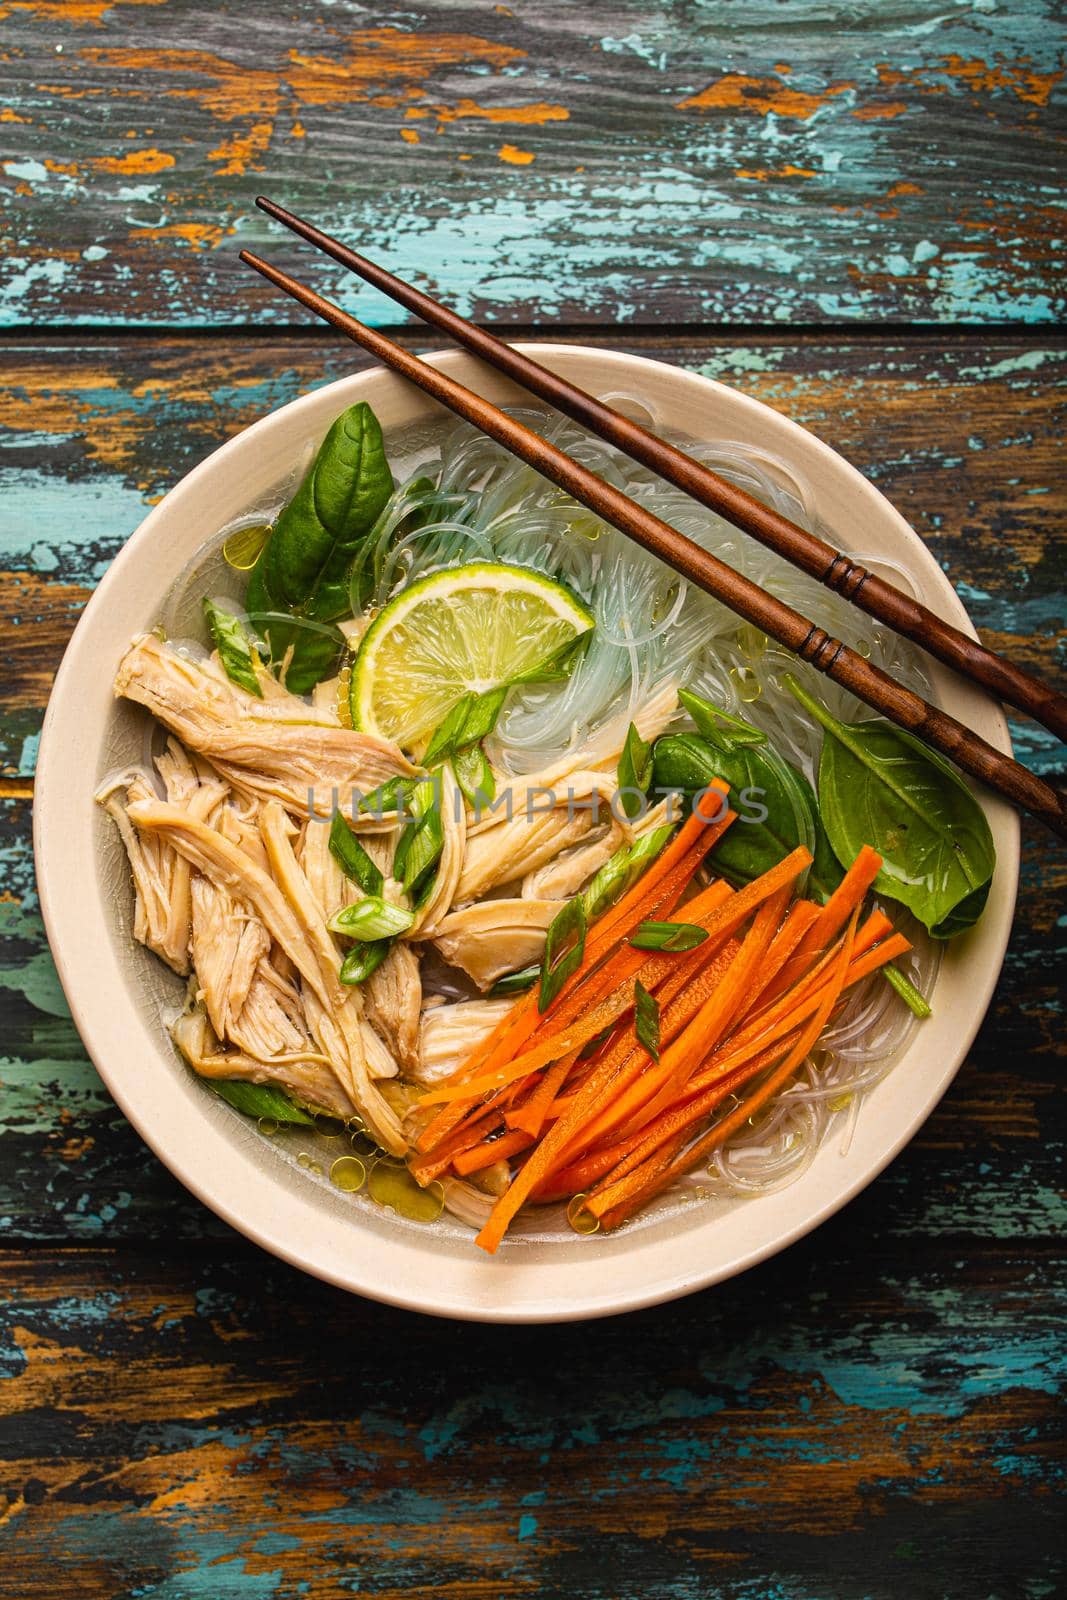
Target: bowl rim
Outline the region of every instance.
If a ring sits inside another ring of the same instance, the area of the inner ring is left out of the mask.
[[[389,374],[375,366],[318,387],[261,417],[202,459],[150,510],[119,551],[92,594],[70,638],[54,682],[41,732],[33,820],[34,853],[43,921],[72,1017],[89,1055],[118,1106],[159,1159],[199,1200],[246,1237],[290,1264],[338,1287],[393,1306],[454,1319],[514,1323],[562,1322],[616,1314],[664,1302],[724,1280],[762,1262],[817,1228],[878,1176],[916,1134],[954,1079],[982,1022],[1000,974],[1013,920],[1019,869],[1019,818],[1009,807],[982,796],[987,810],[997,811],[999,895],[996,932],[987,930],[981,982],[969,981],[970,1017],[956,1032],[950,1054],[925,1094],[859,1173],[769,1237],[707,1268],[694,1260],[671,1269],[645,1286],[596,1292],[583,1277],[581,1298],[561,1302],[550,1293],[511,1305],[484,1289],[465,1289],[462,1271],[447,1292],[434,1283],[410,1289],[402,1276],[370,1277],[346,1256],[342,1267],[325,1255],[309,1255],[309,1241],[286,1230],[265,1189],[262,1213],[243,1211],[215,1169],[192,1148],[177,1149],[172,1129],[158,1126],[135,1091],[135,1080],[116,1067],[99,1038],[99,1018],[92,1015],[95,993],[82,946],[62,937],[73,889],[59,862],[52,868],[53,816],[62,817],[63,755],[74,711],[67,694],[108,602],[160,522],[180,508],[181,502],[280,423],[325,409],[330,397],[345,394],[338,410]],[[523,341],[515,347],[565,371],[595,361],[639,389],[641,376],[675,383],[695,400],[711,391],[764,433],[775,433],[831,471],[845,490],[878,499],[882,516],[894,520],[934,592],[926,597],[931,607],[977,638],[962,602],[917,533],[862,473],[811,431],[761,401],[706,376],[650,357],[596,346]],[[463,351],[445,348],[422,357],[468,381],[486,370]],[[1009,754],[1012,746],[1002,708],[985,701],[985,737]],[[506,1253],[488,1265],[500,1285],[524,1267]],[[633,1256],[650,1249],[648,1235],[635,1234]],[[402,1257],[409,1253],[397,1231],[391,1245]],[[348,1214],[353,1235],[361,1232],[359,1221]],[[271,1190],[278,1188],[277,1174],[265,1181]],[[434,1235],[425,1233],[432,1257]]]

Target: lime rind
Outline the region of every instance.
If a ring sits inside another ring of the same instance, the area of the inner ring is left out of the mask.
[[[566,586],[531,569],[498,563],[479,562],[426,575],[394,597],[367,628],[352,668],[350,698],[353,726],[413,749],[424,742],[464,692],[485,693],[531,671],[595,625],[590,609]]]

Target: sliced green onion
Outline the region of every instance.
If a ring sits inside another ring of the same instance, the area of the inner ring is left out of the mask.
[[[408,892],[416,893],[425,880],[425,876],[436,863],[443,847],[444,834],[440,810],[438,781],[431,777],[420,781],[412,789],[409,802],[411,817],[397,845],[394,857],[393,875]]]
[[[346,876],[369,895],[380,896],[384,885],[383,874],[370,857],[341,813],[336,811],[331,824],[329,842],[330,851]]]
[[[268,1118],[279,1124],[294,1124],[314,1126],[311,1113],[298,1105],[281,1088],[268,1084],[257,1084],[243,1080],[214,1080],[211,1085],[216,1094],[244,1115],[257,1118]]]
[[[362,797],[359,803],[359,810],[371,813],[380,818],[384,815],[401,809],[418,780],[395,776]]]
[[[427,767],[450,756],[458,746],[467,718],[475,699],[471,692],[460,697],[433,733],[422,757],[422,764]]]
[[[618,763],[617,775],[622,807],[627,817],[634,817],[642,810],[644,797],[650,785],[653,771],[652,745],[643,739],[635,724],[631,722],[627,734],[625,744]]]
[[[342,908],[331,917],[327,925],[332,932],[364,942],[369,942],[389,938],[407,931],[415,920],[410,911],[386,901],[379,896],[368,896],[362,900]]]
[[[647,920],[640,923],[628,942],[635,948],[651,950],[674,952],[688,951],[702,944],[708,937],[707,931],[697,925],[681,922]]]
[[[635,980],[635,1032],[638,1040],[654,1060],[658,1061],[660,1053],[660,1010],[658,1001],[642,984],[639,980]]]
[[[587,922],[582,896],[576,896],[562,908],[548,928],[541,968],[539,1011],[545,1011],[567,979],[580,964],[584,951]]]
[[[746,721],[722,710],[710,701],[688,689],[680,689],[678,693],[679,702],[695,723],[699,732],[721,747],[722,735],[728,730],[731,744],[763,744],[767,742],[767,735]]]
[[[348,986],[356,986],[367,980],[386,958],[391,948],[391,942],[388,938],[365,943],[359,943],[353,946],[346,955],[339,970],[339,981]]]
[[[586,1044],[579,1052],[579,1059],[583,1060],[595,1055],[608,1039],[614,1030],[614,1024],[610,1023],[590,1040]]]
[[[258,698],[263,698],[256,670],[256,660],[251,643],[240,619],[205,596],[202,603],[206,620],[221,663],[228,677],[241,688]]]
[[[504,975],[493,983],[487,993],[487,998],[501,998],[514,996],[528,991],[539,978],[541,970],[540,965],[533,965]]]
[[[467,713],[456,748],[476,743],[489,735],[493,730],[510,688],[510,683],[474,697]]]
[[[889,962],[881,969],[884,977],[903,1000],[915,1016],[923,1020],[932,1015],[932,1008],[926,999],[895,964]]]
[[[622,845],[597,872],[585,889],[582,896],[588,921],[592,922],[626,893],[660,852],[674,831],[674,824],[661,826],[642,836],[629,845]]]
[[[584,654],[594,633],[594,628],[590,627],[575,638],[564,642],[540,662],[510,680],[508,686],[546,684],[563,681],[571,677],[578,662]]]
[[[475,744],[459,751],[452,758],[452,766],[457,783],[467,802],[476,811],[480,803],[491,802],[495,797],[496,789],[493,771],[481,747]]]

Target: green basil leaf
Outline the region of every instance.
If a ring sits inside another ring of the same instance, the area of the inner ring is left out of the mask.
[[[205,597],[202,604],[206,620],[221,663],[228,677],[237,685],[256,698],[263,698],[256,671],[256,660],[251,643],[239,618]]]
[[[988,898],[996,860],[991,832],[980,804],[947,761],[906,732],[877,718],[856,724],[842,724],[790,675],[784,680],[792,693],[825,730],[818,774],[818,796],[823,822],[835,854],[842,865],[851,861],[864,843],[883,856],[883,866],[874,885],[876,892],[907,906],[934,937],[949,938],[975,924]]]
[[[741,743],[759,745],[767,742],[767,735],[749,723],[715,706],[712,702],[688,689],[680,689],[679,702],[693,720],[699,732],[718,745],[725,740],[737,745]]]
[[[559,992],[566,980],[580,964],[584,951],[587,923],[582,896],[576,896],[563,907],[548,928],[541,967],[539,1010],[544,1012]]]
[[[247,598],[248,620],[257,626],[268,646],[271,670],[293,694],[307,694],[320,682],[336,674],[347,647],[346,636],[335,626],[297,616],[273,607],[258,588],[255,570],[250,580]]]
[[[735,883],[747,883],[771,868],[799,845],[814,851],[817,836],[814,797],[803,777],[768,745],[741,744],[720,746],[700,734],[668,735],[656,741],[654,756],[654,782],[657,790],[679,791],[691,796],[705,789],[716,776],[730,784],[729,802],[737,817],[707,859],[718,874]]]
[[[639,980],[635,980],[634,1000],[635,1006],[635,1029],[636,1037],[653,1059],[658,1062],[660,1055],[660,1010],[658,1002]]]
[[[688,951],[702,944],[708,937],[707,931],[697,925],[681,922],[647,920],[640,923],[628,941],[635,948],[661,951],[678,952]]]
[[[330,427],[309,470],[289,504],[280,513],[256,570],[262,569],[262,582],[274,605],[322,621],[331,621],[345,614],[349,607],[348,574],[355,554],[394,491],[380,426],[370,406],[361,401],[342,412]]]
[[[369,895],[380,896],[384,885],[383,874],[367,853],[343,815],[338,811],[334,816],[330,827],[329,849],[347,877],[358,885]]]
[[[376,941],[355,944],[345,956],[339,971],[339,981],[346,986],[356,986],[366,981],[386,958],[392,946],[392,942],[389,938]]]
[[[332,932],[363,942],[370,942],[389,938],[407,931],[415,921],[412,912],[386,901],[379,896],[368,896],[364,899],[339,909],[329,920],[327,925]]]
[[[469,805],[476,811],[480,806],[495,799],[496,786],[492,769],[481,747],[475,745],[464,748],[452,757],[452,767],[459,787]]]
[[[627,734],[625,744],[618,763],[617,778],[623,809],[627,817],[635,817],[643,808],[643,798],[651,784],[653,773],[652,746],[642,738],[636,726],[631,721]]]
[[[269,1118],[281,1124],[314,1126],[313,1115],[297,1104],[281,1088],[268,1084],[257,1084],[243,1080],[211,1080],[211,1087],[217,1095],[244,1115],[257,1118]]]
[[[532,965],[503,976],[494,982],[487,992],[487,998],[496,998],[509,997],[523,993],[529,990],[539,978],[541,971],[540,965]]]

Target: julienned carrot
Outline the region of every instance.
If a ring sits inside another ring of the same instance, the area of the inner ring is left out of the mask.
[[[782,919],[790,889],[787,885],[759,908],[736,956],[715,988],[670,1051],[671,1064],[662,1086],[639,1113],[640,1122],[654,1117],[674,1102],[691,1073],[721,1039],[751,995],[757,971],[768,955],[769,947]]]
[[[509,1128],[527,1133],[534,1139],[540,1134],[547,1110],[569,1074],[577,1058],[578,1052],[574,1051],[552,1064],[540,1082],[521,1107],[504,1115]]]
[[[501,1124],[501,1112],[495,1108],[479,1107],[479,1117],[470,1119],[452,1131],[451,1136],[431,1152],[411,1163],[411,1170],[417,1181],[424,1185],[440,1175],[451,1163],[454,1155],[483,1140]]]
[[[632,888],[598,920],[587,940],[582,962],[543,1018],[539,1010],[537,987],[521,999],[451,1077],[450,1082],[470,1077],[481,1068],[487,1070],[514,1053],[546,1018],[550,1018],[608,950],[654,910],[666,910],[661,901],[679,897],[701,861],[735,819],[735,813],[725,808],[718,820],[708,820],[712,801],[703,797],[680,830]],[[415,1146],[424,1152],[434,1147],[459,1120],[456,1108],[446,1105],[419,1134]],[[716,780],[710,787],[725,798],[729,788]]]
[[[633,1006],[634,977],[628,977],[594,1006],[592,1011],[561,1033],[544,1032],[540,1042],[493,1073],[486,1073],[457,1085],[445,1084],[424,1097],[424,1104],[446,1103],[459,1098],[468,1098],[533,1071],[575,1048],[580,1048]],[[799,876],[812,861],[809,852],[799,847],[780,863],[733,895],[721,906],[700,922],[711,938],[726,939],[746,920],[753,910]],[[660,956],[644,963],[637,973],[643,983],[645,970],[662,974],[662,962],[672,958]]]
[[[776,986],[772,986],[770,998],[781,992],[793,982],[812,955],[827,948],[846,923],[853,910],[861,904],[882,867],[882,857],[868,845],[864,845],[825,904],[821,907],[807,935],[798,947],[792,962],[783,970]]]
[[[570,1162],[618,1129],[664,1078],[657,1067],[652,1084],[645,1081],[654,1075],[649,1071],[650,1057],[628,1029],[617,1045],[621,1066],[611,1102],[582,1128],[564,1154],[563,1160]],[[740,947],[737,938],[731,938],[716,954],[710,965],[691,979],[688,986],[665,1003],[661,997],[674,990],[679,980],[673,973],[655,993],[661,1004],[661,1043],[670,1046],[721,980]],[[566,1103],[557,1102],[548,1114],[561,1115],[571,1100]],[[690,953],[697,956],[703,945]]]
[[[825,991],[825,970],[823,984],[798,995],[792,990],[773,1009],[775,1015],[766,1014],[733,1036],[708,1058],[688,1087],[693,1090],[702,1089],[758,1052],[786,1036],[818,1008]],[[884,964],[910,948],[909,942],[901,934],[882,942],[853,961],[845,977],[842,990],[850,988]]]
[[[534,1143],[534,1137],[522,1131],[505,1133],[496,1139],[480,1143],[457,1154],[451,1162],[457,1175],[462,1177],[484,1169],[498,1160],[507,1158],[520,1153]]]
[[[582,1191],[612,1170],[624,1156],[642,1140],[643,1134],[600,1148],[568,1165],[558,1168],[552,1176],[532,1193],[531,1200],[535,1203],[545,1203],[569,1198]]]
[[[858,908],[853,913],[822,1003],[782,1063],[731,1113],[694,1144],[664,1166],[651,1158],[656,1170],[642,1179],[642,1169],[636,1169],[619,1182],[587,1198],[585,1206],[597,1216],[606,1230],[614,1227],[639,1206],[699,1163],[761,1109],[797,1070],[819,1037],[839,998],[849,967]]]

